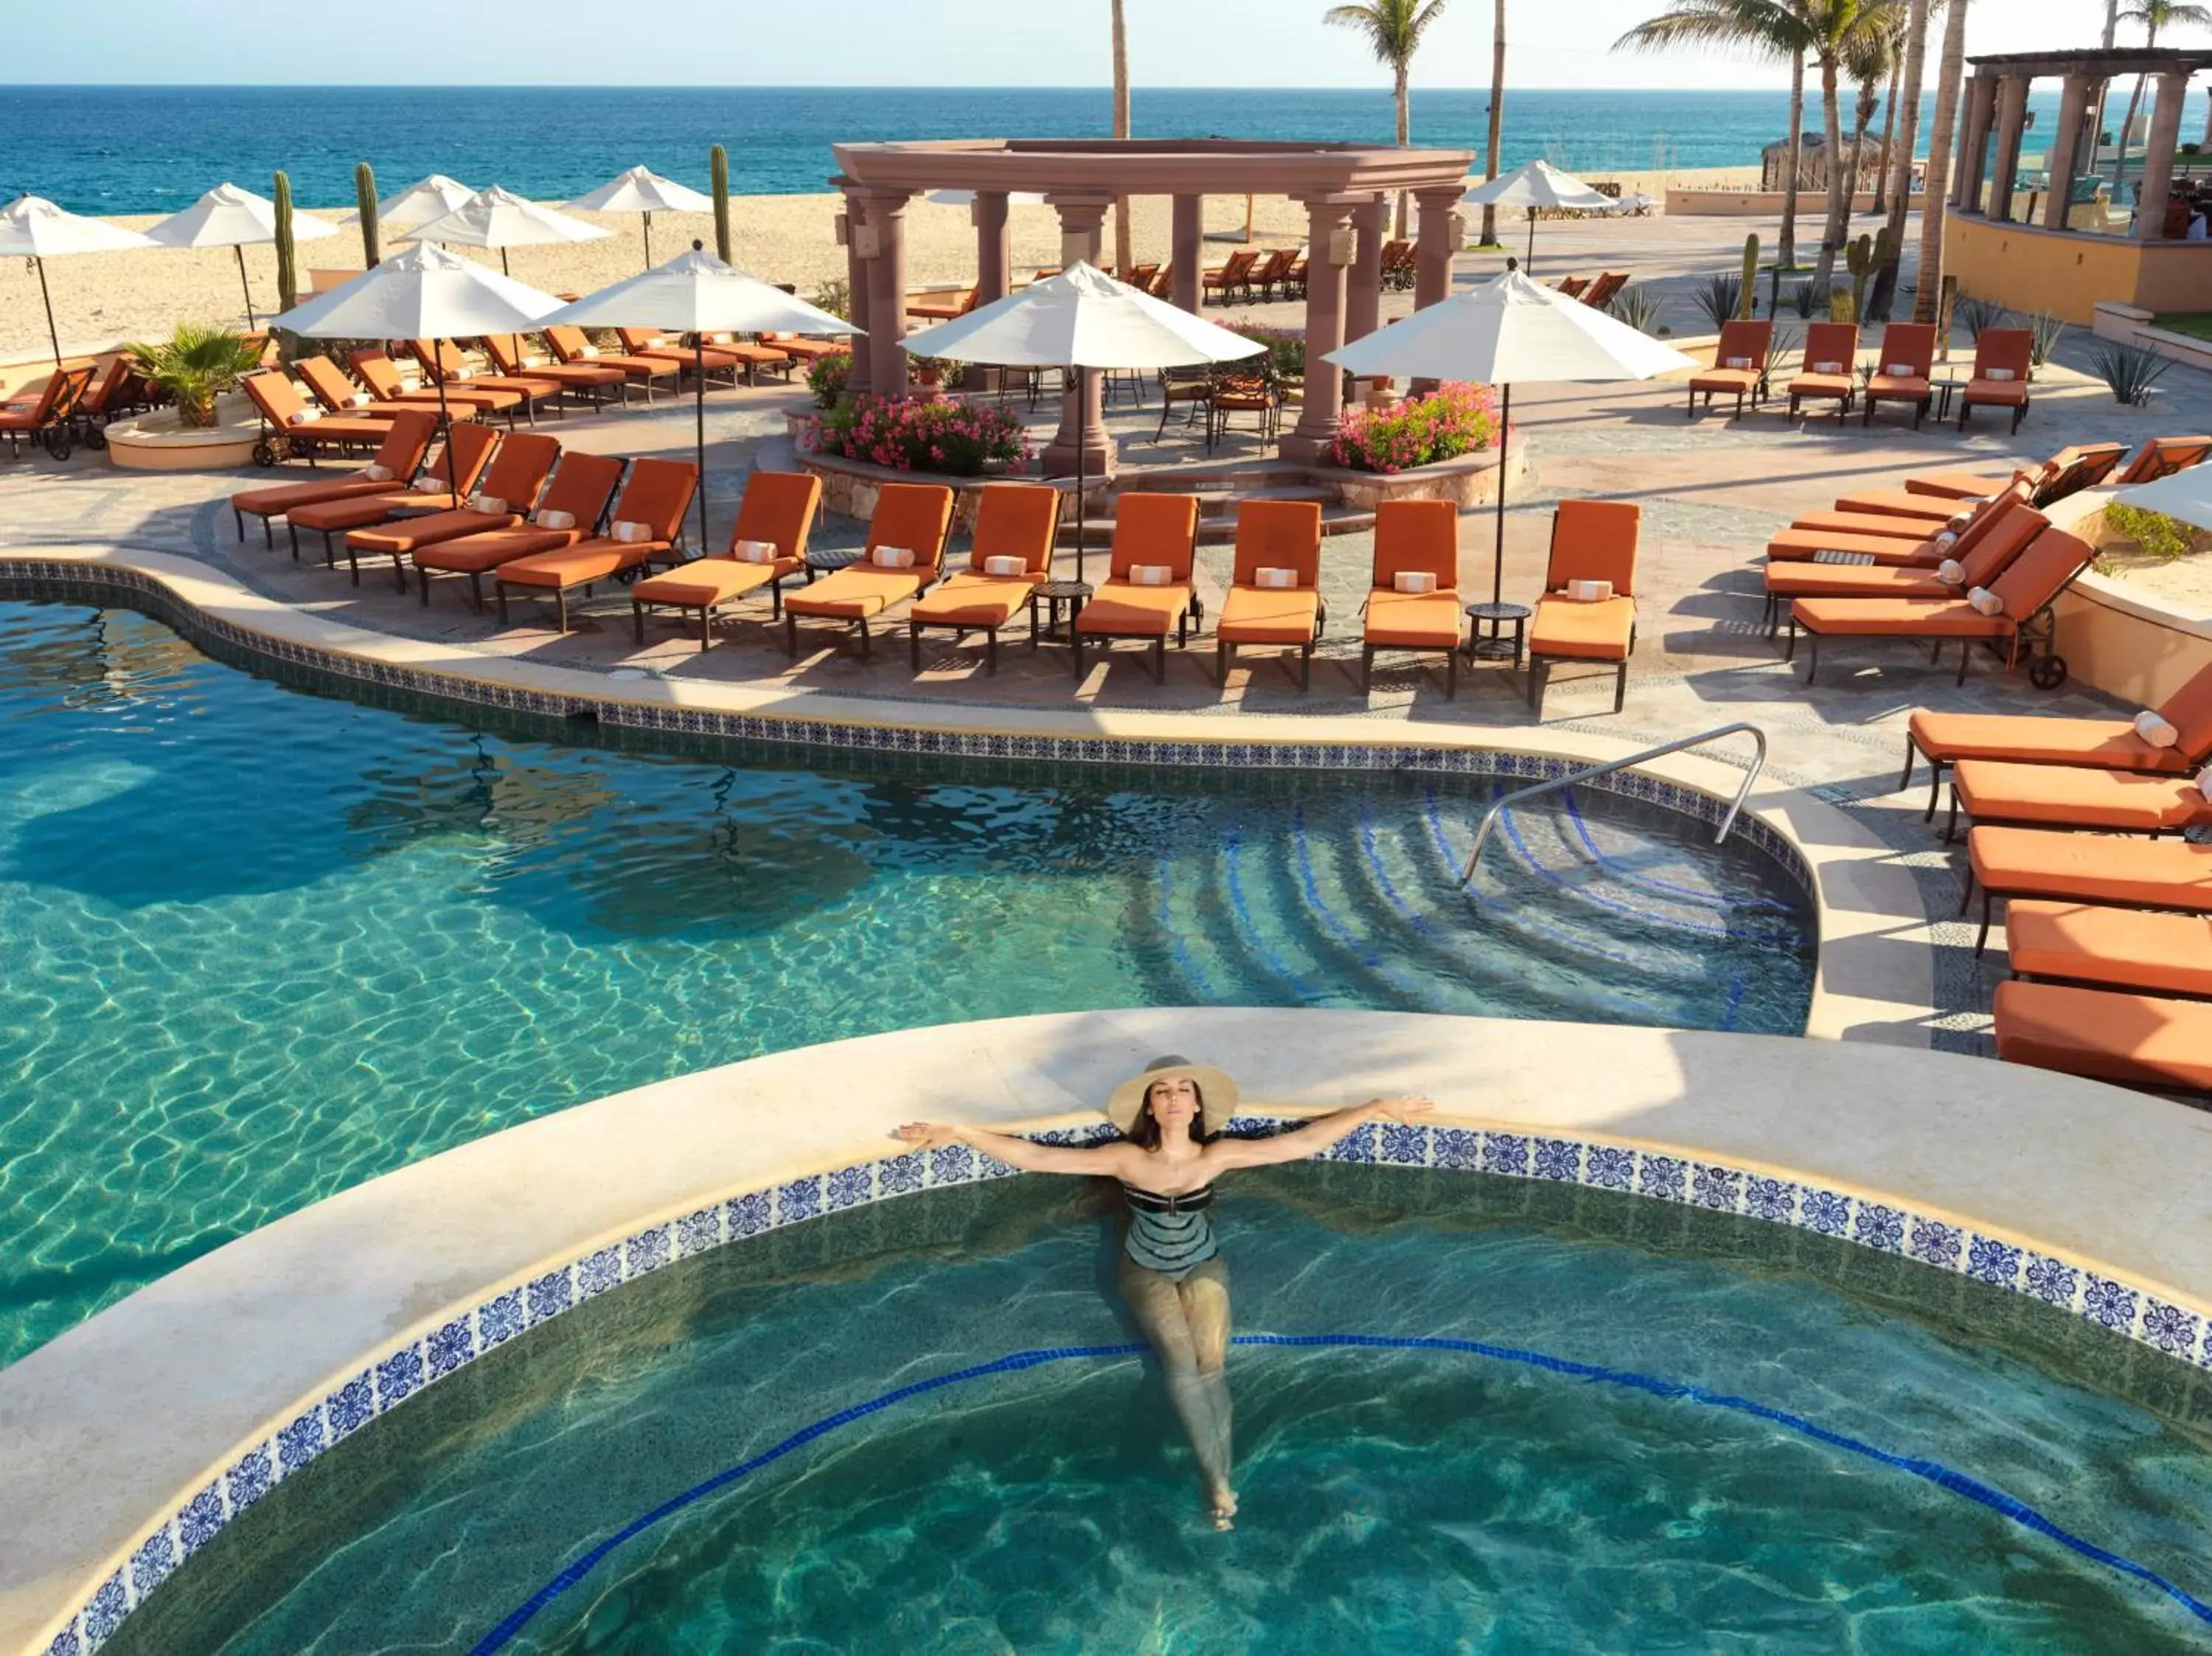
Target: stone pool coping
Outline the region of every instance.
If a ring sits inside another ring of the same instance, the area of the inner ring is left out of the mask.
[[[2031,1295],[2186,1362],[2212,1363],[2212,1119],[2180,1106],[2058,1075],[1905,1048],[1631,1028],[1352,1011],[1165,1010],[1037,1016],[899,1032],[789,1052],[669,1081],[555,1113],[406,1167],[277,1221],[162,1278],[0,1374],[0,1650],[56,1654],[94,1649],[139,1601],[268,1487],[382,1411],[531,1326],[676,1259],[840,1208],[1004,1172],[959,1150],[905,1156],[889,1131],[919,1116],[1046,1131],[1090,1131],[1110,1085],[1165,1049],[1227,1066],[1246,1087],[1241,1117],[1293,1115],[1393,1092],[1426,1093],[1439,1113],[1412,1131],[1373,1128],[1336,1158],[1559,1180],[1801,1226]]]
[[[63,595],[89,579],[155,599],[194,640],[329,676],[338,690],[349,682],[545,718],[589,716],[633,729],[867,750],[1066,761],[1267,767],[1391,768],[1498,755],[1530,779],[1569,767],[1623,758],[1640,745],[1620,738],[1549,726],[1437,725],[1352,716],[1261,713],[1232,719],[1183,713],[905,701],[641,674],[635,677],[475,652],[347,624],[254,591],[231,575],[190,558],[135,547],[12,548],[0,561],[0,579]],[[1770,852],[1802,863],[1809,877],[1818,934],[1816,975],[1805,1034],[1818,1038],[1928,1046],[1939,1020],[1930,923],[1908,858],[1862,822],[1803,789],[1762,786],[1746,804]],[[1625,790],[1715,817],[1711,801],[1733,798],[1742,769],[1701,754],[1680,754],[1641,767]],[[1734,737],[1723,750],[1735,758],[1747,743]]]

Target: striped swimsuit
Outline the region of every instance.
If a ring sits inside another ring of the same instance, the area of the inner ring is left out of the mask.
[[[1129,1210],[1124,1251],[1132,1263],[1175,1281],[1181,1281],[1199,1266],[1218,1257],[1218,1251],[1212,1215],[1213,1192],[1211,1185],[1176,1196],[1165,1196],[1123,1183],[1122,1189]]]

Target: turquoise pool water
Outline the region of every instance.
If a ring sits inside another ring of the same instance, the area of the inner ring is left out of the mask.
[[[1598,793],[1516,814],[1469,896],[1452,876],[1492,786],[1481,779],[842,761],[824,769],[782,750],[711,762],[545,741],[301,693],[207,659],[161,625],[123,610],[0,602],[0,1362],[10,1361],[129,1290],[258,1224],[358,1180],[536,1114],[665,1077],[806,1043],[945,1021],[1163,1003],[1374,1007],[1791,1032],[1803,1026],[1814,960],[1805,898],[1768,858],[1666,811]]]
[[[2212,1456],[2205,1375],[2019,1296],[1802,1231],[1544,1182],[1312,1163],[1225,1181],[1220,1219],[1241,1329],[1462,1340],[1703,1392],[1686,1396],[1466,1351],[1239,1346],[1231,1356],[1243,1511],[1233,1535],[1212,1533],[1158,1376],[1133,1356],[1076,1359],[976,1376],[841,1427],[688,1506],[668,1504],[809,1423],[915,1382],[1025,1350],[1117,1344],[1133,1337],[1109,1287],[1115,1222],[1103,1193],[1073,1181],[1006,1180],[900,1198],[703,1254],[575,1309],[403,1404],[266,1495],[126,1622],[114,1653],[276,1652],[781,1653],[1693,1652],[2156,1655],[2203,1648],[2207,1624],[2170,1594],[1933,1481],[1937,1470],[1971,1479],[2201,1600],[2212,1592]],[[638,1520],[648,1521],[517,1627],[510,1618],[572,1564]],[[1919,1477],[1836,1441],[1924,1463]],[[1735,1398],[1800,1424],[1716,1404]]]

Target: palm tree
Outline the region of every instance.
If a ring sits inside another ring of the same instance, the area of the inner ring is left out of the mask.
[[[1854,197],[1863,172],[1863,147],[1873,118],[1881,105],[1882,82],[1887,81],[1893,125],[1894,106],[1906,14],[1901,10],[1892,13],[1887,28],[1858,43],[1847,65],[1857,86],[1850,151],[1850,191]],[[1878,176],[1872,211],[1886,215],[1887,204],[1883,191],[1887,172],[1886,162]]]
[[[1113,137],[1126,142],[1131,136],[1130,92],[1124,0],[1110,0],[1113,94]],[[1116,197],[1115,264],[1117,272],[1126,271],[1133,261],[1129,198],[1125,195]]]
[[[1792,76],[1784,208],[1778,262],[1785,270],[1796,264],[1796,226],[1802,168],[1804,61],[1814,41],[1806,9],[1816,0],[1678,0],[1674,8],[1624,33],[1612,49],[1650,52],[1717,47],[1790,65]]]
[[[1446,9],[1448,0],[1361,0],[1360,3],[1338,4],[1325,13],[1325,21],[1363,32],[1376,58],[1393,70],[1396,118],[1396,143],[1402,148],[1409,143],[1409,83],[1411,65],[1425,33]],[[1395,235],[1402,239],[1407,232],[1407,197],[1401,191],[1397,199]]]
[[[2177,0],[2132,0],[2118,12],[2117,23],[2142,25],[2146,29],[2146,48],[2154,48],[2160,30],[2179,27],[2212,28],[2212,12],[2202,4],[2179,3]],[[2118,135],[2114,185],[2120,184],[2125,170],[2129,133],[2138,113],[2148,77],[2139,74],[2133,88],[2125,118]]]
[[[1816,292],[1828,292],[1838,253],[1849,234],[1851,204],[1858,179],[1844,160],[1840,85],[1844,71],[1894,28],[1899,0],[1799,0],[1815,37],[1813,54],[1820,70],[1826,147],[1829,159],[1827,211],[1814,281]]]
[[[1911,172],[1917,138],[1929,17],[1943,0],[1911,0],[1905,27],[1905,48],[1897,136],[1888,150],[1889,197],[1887,209],[1889,255],[1875,277],[1867,310],[1867,319],[1887,319],[1893,302],[1900,264],[1905,221],[1910,210]]]
[[[1951,159],[1965,61],[1966,17],[1972,0],[1948,0],[1923,202],[1923,224],[1914,320],[1931,324],[1937,321],[1941,300],[1942,254]],[[1968,164],[1979,165],[1978,157]]]

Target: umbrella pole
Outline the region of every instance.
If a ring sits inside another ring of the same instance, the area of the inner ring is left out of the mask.
[[[1502,603],[1502,573],[1505,532],[1506,499],[1510,458],[1510,383],[1502,386],[1503,397],[1499,434],[1500,446],[1498,482],[1495,515],[1496,531],[1493,570],[1493,604]]]
[[[644,258],[645,268],[649,270],[652,267],[651,249],[651,215],[648,210],[641,214]]]
[[[256,322],[252,302],[251,291],[242,244],[235,244],[234,249],[237,260],[245,299],[246,317],[249,332],[256,327]]]
[[[704,556],[708,555],[706,474],[704,446],[704,393],[706,386],[703,349],[703,333],[695,331],[696,421],[697,461],[699,471],[698,512],[700,531],[699,555]]]
[[[1079,584],[1085,580],[1085,555],[1086,511],[1085,454],[1087,445],[1087,370],[1079,365],[1076,369],[1079,412],[1077,470],[1077,579]]]
[[[444,463],[447,474],[449,494],[449,509],[459,511],[461,501],[458,491],[458,461],[454,447],[453,428],[447,401],[446,374],[441,370],[437,377],[439,400],[440,424],[444,438]]]
[[[61,368],[62,360],[44,265],[43,258],[33,258],[33,263],[38,272],[46,316],[48,322],[55,365],[58,372]]]
[[[1527,264],[1533,276],[1533,258],[1535,233],[1535,223],[1534,205],[1523,209],[1528,217],[1528,239]]]
[[[512,277],[507,249],[503,246],[500,249],[501,255],[502,275]]]

